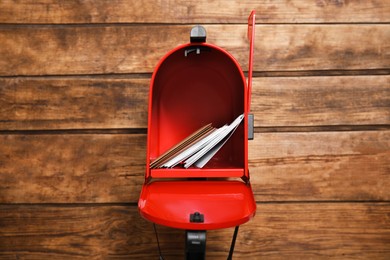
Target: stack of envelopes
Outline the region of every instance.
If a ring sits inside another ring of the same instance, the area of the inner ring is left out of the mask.
[[[199,129],[154,160],[150,165],[150,169],[159,168],[172,168],[180,164],[187,168],[194,164],[197,168],[202,168],[218,151],[228,140],[237,128],[244,117],[242,113],[229,125],[225,125],[219,128],[215,128],[210,124],[204,126]]]

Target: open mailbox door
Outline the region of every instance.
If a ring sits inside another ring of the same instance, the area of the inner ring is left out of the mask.
[[[193,243],[191,237],[205,237],[205,230],[236,227],[235,235],[240,225],[250,220],[255,215],[256,207],[251,187],[248,166],[248,117],[250,105],[252,78],[255,15],[254,10],[250,15],[248,28],[250,43],[249,68],[247,81],[240,66],[233,56],[223,49],[215,45],[206,43],[206,31],[202,26],[195,26],[191,32],[191,42],[175,48],[166,54],[157,65],[151,78],[149,97],[147,154],[145,179],[138,204],[140,214],[148,220],[156,224],[186,230],[187,234],[186,256],[189,260],[194,252],[203,251],[193,246],[197,243],[201,246],[206,242]],[[187,141],[186,137],[196,134],[198,129],[211,125],[217,129],[236,120],[242,115],[243,119],[225,139],[221,138],[221,142],[215,142],[218,147],[212,154],[208,153],[207,162],[195,163],[187,167],[183,163],[167,164],[156,163],[164,153],[176,152],[174,147]],[[201,236],[192,236],[193,232],[201,232]],[[203,258],[197,254],[196,259],[204,259],[204,251]]]

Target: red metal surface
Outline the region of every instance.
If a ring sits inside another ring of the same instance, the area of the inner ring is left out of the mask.
[[[256,207],[251,188],[250,186],[240,181],[168,181],[164,182],[154,182],[144,185],[141,194],[141,198],[139,204],[141,215],[155,223],[162,225],[180,229],[199,230],[205,230],[225,228],[236,226],[245,223],[254,216]],[[189,216],[195,212],[204,213],[204,223],[189,223]]]
[[[250,96],[252,79],[254,32],[254,12],[252,12],[248,24],[248,29],[250,45],[248,85],[240,66],[233,56],[219,47],[208,43],[190,43],[178,46],[165,55],[158,63],[152,76],[149,95],[148,134],[145,182],[143,186],[138,205],[140,213],[144,218],[161,225],[190,230],[205,230],[231,227],[241,225],[254,216],[256,208],[252,190],[249,182],[248,159],[248,121],[247,117],[250,107]],[[240,114],[245,114],[244,123],[240,125],[228,141],[203,169],[193,168],[185,169],[178,167],[171,169],[149,169],[150,162],[187,136],[204,125],[211,123],[215,128],[231,122]],[[189,216],[196,212],[204,213],[205,223],[190,223]],[[185,50],[200,48],[200,55],[194,51],[185,56]]]

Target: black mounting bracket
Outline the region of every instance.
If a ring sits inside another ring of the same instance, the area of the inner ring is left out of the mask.
[[[206,246],[206,231],[202,230],[187,230],[186,233],[186,247],[185,252],[186,256],[186,260],[204,260],[205,258]]]
[[[185,252],[186,260],[205,260],[206,250],[206,231],[204,230],[186,230],[186,237]],[[234,232],[231,243],[229,254],[227,260],[232,260],[233,258],[233,254],[236,240],[239,228],[239,226],[236,226]]]

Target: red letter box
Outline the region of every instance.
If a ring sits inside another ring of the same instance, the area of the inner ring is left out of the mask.
[[[206,42],[206,34],[203,27],[199,26],[194,27],[191,32],[191,42],[177,47],[166,54],[157,65],[151,78],[149,97],[147,152],[145,181],[138,204],[140,213],[146,219],[157,224],[185,230],[190,232],[233,227],[237,227],[251,219],[255,215],[256,205],[250,183],[248,164],[248,118],[250,102],[254,32],[254,11],[249,19],[249,33],[250,46],[248,84],[240,66],[233,56],[220,47]],[[151,163],[162,154],[203,126],[210,124],[217,128],[233,121],[242,114],[243,120],[215,154],[201,169],[193,165],[185,169],[181,164],[171,167],[150,168]]]

